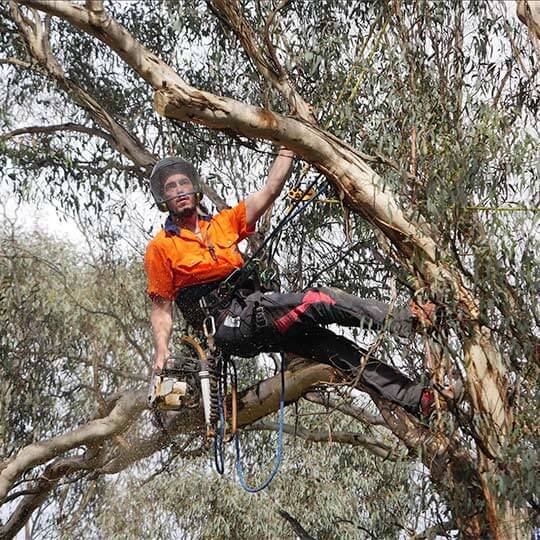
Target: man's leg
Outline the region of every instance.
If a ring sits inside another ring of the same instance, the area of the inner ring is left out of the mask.
[[[409,307],[390,309],[389,305],[377,300],[363,299],[345,292],[339,289],[322,287],[308,289],[300,293],[267,293],[263,295],[256,293],[246,299],[249,303],[253,296],[257,295],[259,304],[263,306],[265,311],[271,318],[276,328],[283,336],[307,325],[323,325],[335,323],[347,326],[354,326],[377,330],[385,326],[391,331],[404,335],[410,335],[413,329],[414,321]]]
[[[255,310],[262,305],[262,295],[257,296],[251,295],[245,305],[234,301],[227,315],[222,317],[216,333],[216,343],[228,353],[240,356],[251,356],[262,352],[281,351],[290,352],[337,368],[350,375],[352,379],[357,376],[356,370],[360,365],[365,352],[351,341],[324,328],[311,325],[295,325],[295,331],[284,335],[277,331],[267,313],[262,314],[267,317],[266,321],[255,315]],[[377,392],[383,397],[402,406],[414,414],[418,414],[423,385],[411,380],[395,368],[375,359],[369,359],[361,375],[361,383]]]
[[[325,328],[319,327],[306,327],[304,332],[298,333],[293,337],[284,340],[283,344],[284,350],[340,369],[353,380],[357,375],[357,370],[367,352],[346,338],[338,335]],[[411,413],[418,415],[423,386],[420,382],[410,379],[397,369],[374,358],[369,358],[361,374],[360,381],[363,385],[375,391],[383,397],[402,406]]]

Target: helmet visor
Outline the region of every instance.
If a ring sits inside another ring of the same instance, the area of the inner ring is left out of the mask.
[[[188,177],[192,183],[195,192],[200,192],[200,182],[198,172],[192,164],[180,158],[165,158],[156,164],[150,176],[150,190],[157,205],[164,203],[166,199],[164,192],[165,181],[172,176],[178,174],[182,174]]]

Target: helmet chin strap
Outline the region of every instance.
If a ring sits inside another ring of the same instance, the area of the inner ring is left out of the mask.
[[[169,202],[180,197],[182,197],[194,195],[198,195],[202,196],[202,192],[198,191],[190,191],[192,192],[187,192],[178,194],[176,195],[160,201],[160,204],[168,203]]]

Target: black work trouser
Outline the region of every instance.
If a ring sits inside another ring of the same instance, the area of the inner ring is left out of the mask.
[[[413,330],[409,309],[402,309],[390,314],[388,305],[378,301],[362,299],[335,288],[312,288],[299,293],[264,293],[258,292],[235,296],[227,308],[216,313],[216,344],[227,353],[245,357],[249,357],[260,352],[288,352],[333,366],[354,376],[365,352],[352,341],[322,326],[333,323],[379,330],[383,327],[401,334],[408,334]],[[362,372],[360,380],[364,386],[374,390],[386,399],[401,405],[414,414],[418,414],[419,404],[423,386],[420,382],[411,380],[397,369],[376,359],[369,358]]]

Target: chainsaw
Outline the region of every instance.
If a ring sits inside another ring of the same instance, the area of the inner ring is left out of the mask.
[[[155,411],[177,411],[185,407],[199,407],[202,399],[207,434],[211,432],[211,403],[210,380],[206,355],[198,341],[189,336],[181,337],[181,341],[193,347],[197,353],[197,358],[183,356],[169,358],[161,372],[152,374],[147,397],[148,403]]]

